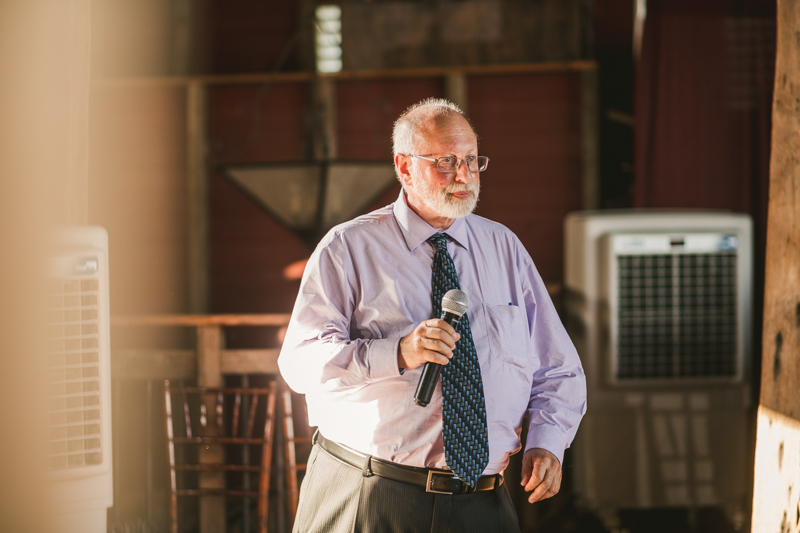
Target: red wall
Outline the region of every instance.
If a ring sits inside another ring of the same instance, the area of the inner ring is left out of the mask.
[[[580,209],[582,196],[581,186],[580,83],[578,74],[548,74],[477,77],[469,80],[469,109],[471,118],[480,137],[480,152],[490,157],[490,166],[482,176],[481,198],[477,213],[505,224],[517,234],[528,250],[546,282],[558,282],[562,279],[563,261],[563,217],[570,211]]]
[[[491,157],[490,169],[482,175],[483,187],[477,214],[499,221],[515,231],[531,253],[545,281],[559,282],[562,275],[562,223],[564,214],[581,206],[580,118],[580,86],[578,74],[537,74],[469,77],[468,82],[468,110],[480,138],[480,152]],[[286,279],[282,273],[289,264],[306,258],[312,251],[299,238],[283,227],[228,181],[220,171],[212,172],[210,189],[211,239],[211,311],[222,313],[290,312],[300,281]],[[258,87],[219,87],[210,92],[209,105],[210,155],[214,168],[232,164],[286,161],[302,161],[309,150],[307,130],[308,86],[299,83],[270,86],[260,93]],[[394,120],[406,107],[426,97],[444,95],[443,78],[422,78],[341,82],[337,83],[338,158],[345,160],[391,160],[391,129]],[[394,202],[400,187],[396,184],[366,211]]]

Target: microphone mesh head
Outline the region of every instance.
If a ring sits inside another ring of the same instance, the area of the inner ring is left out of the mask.
[[[454,289],[447,291],[442,300],[442,310],[460,317],[466,312],[469,302],[468,296],[463,292],[457,289]]]

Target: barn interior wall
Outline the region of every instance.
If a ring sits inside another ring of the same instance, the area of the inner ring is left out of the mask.
[[[308,34],[300,20],[312,3],[295,0],[258,1],[184,0],[132,2],[120,13],[111,0],[95,0],[94,22],[101,46],[93,46],[93,75],[99,80],[92,87],[89,223],[107,226],[111,239],[112,311],[115,315],[189,312],[186,152],[187,104],[185,86],[151,82],[155,78],[184,74],[231,74],[273,71],[298,72],[308,67]],[[208,311],[216,313],[267,313],[291,311],[300,281],[286,269],[309,257],[310,246],[257,205],[225,176],[226,165],[305,161],[313,157],[311,86],[305,82],[210,85],[207,92],[208,246]],[[563,272],[562,223],[565,213],[582,207],[582,143],[581,74],[562,71],[545,73],[466,75],[467,108],[480,138],[481,151],[493,159],[485,175],[477,213],[505,224],[519,235],[533,257],[546,283],[559,284]],[[587,2],[529,2],[544,17],[550,17],[566,37],[557,57],[541,56],[545,41],[528,42],[526,54],[515,56],[515,61],[598,58],[601,84],[601,206],[622,207],[633,205],[633,131],[630,125],[606,119],[609,108],[633,115],[633,69],[629,45],[633,6],[630,0],[594,1],[594,37],[584,39],[588,22],[574,11]],[[340,160],[390,161],[392,122],[405,107],[426,97],[447,94],[443,76],[417,76],[406,78],[335,81],[336,138]],[[146,435],[132,427],[121,429],[127,461],[118,483],[138,495],[118,500],[120,522],[153,513],[141,497],[148,482],[143,449],[162,446],[160,434]],[[675,204],[750,210],[753,205],[719,200],[701,174],[672,195]],[[243,328],[226,333],[229,347],[278,346],[280,337],[276,328]],[[485,63],[505,49],[485,46],[464,55],[443,56],[447,61]],[[385,55],[391,66],[416,66],[425,46]],[[142,405],[149,393],[144,385],[130,383],[120,388],[120,402]],[[145,342],[179,346],[192,342],[183,332],[169,337],[145,336]],[[394,201],[400,189],[396,184],[365,209],[365,213]],[[114,330],[116,346],[140,343],[137,333]],[[743,171],[741,187],[756,189],[764,183],[750,170]],[[181,4],[193,8],[189,24],[176,22]],[[523,10],[525,2],[488,2],[510,10]],[[99,83],[107,78],[136,78],[134,85]],[[187,34],[193,47],[187,53],[176,53]],[[375,2],[386,6],[404,2]]]

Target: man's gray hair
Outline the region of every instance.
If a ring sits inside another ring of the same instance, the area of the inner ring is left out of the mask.
[[[403,112],[395,122],[392,136],[393,142],[393,155],[402,154],[412,154],[417,152],[422,137],[422,131],[424,126],[436,124],[452,115],[457,114],[467,119],[462,110],[454,103],[446,99],[431,97],[413,105]]]

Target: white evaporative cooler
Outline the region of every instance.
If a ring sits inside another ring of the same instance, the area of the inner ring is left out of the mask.
[[[52,510],[60,532],[91,533],[105,533],[107,508],[113,504],[110,375],[108,245],[108,235],[102,227],[60,227],[55,236],[50,268],[48,303],[48,350],[46,357],[48,421],[47,460],[51,472]]]
[[[575,489],[582,501],[601,515],[609,526],[618,525],[620,509],[721,507],[733,523],[742,523],[749,507],[748,461],[751,438],[751,395],[749,383],[752,336],[752,222],[748,216],[726,212],[670,211],[595,211],[571,213],[565,221],[565,323],[582,359],[588,382],[588,410],[574,443]]]

